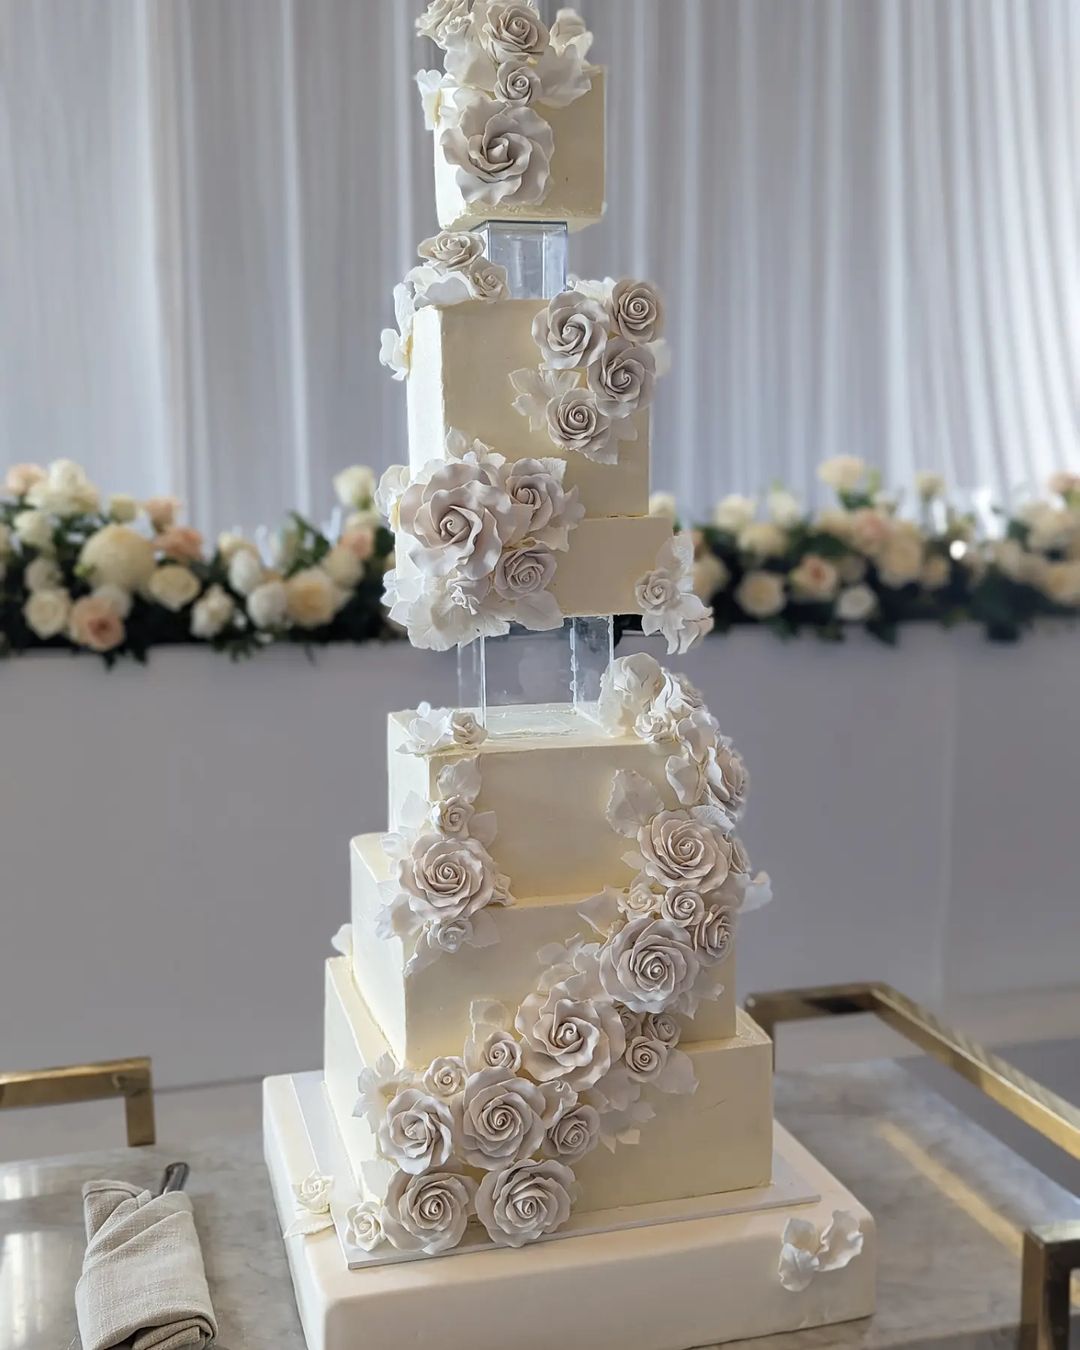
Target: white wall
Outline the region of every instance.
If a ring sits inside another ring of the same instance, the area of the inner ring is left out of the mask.
[[[393,708],[455,698],[454,658],[372,644],[323,652],[313,666],[299,650],[280,650],[239,666],[204,650],[155,651],[148,671],[49,654],[12,661],[2,673],[6,710],[0,790],[0,1062],[29,1066],[150,1052],[163,1085],[312,1067],[321,1061],[321,962],[349,907],[347,847],[351,834],[385,828],[385,714]],[[740,937],[739,988],[747,990],[881,977],[930,1002],[1009,989],[1048,990],[1080,978],[1080,889],[1075,866],[1076,801],[1080,798],[1080,717],[1075,694],[1080,635],[1072,631],[1034,638],[1015,649],[988,648],[977,634],[910,630],[896,653],[860,637],[842,651],[808,640],[784,646],[761,631],[708,641],[682,663],[749,761],[753,782],[745,834],[756,864],[772,872],[777,899],[746,920]]]
[[[963,490],[986,486],[998,499],[1080,454],[1080,236],[1075,227],[1080,188],[1080,24],[1068,0],[582,0],[597,33],[596,56],[610,65],[608,219],[574,243],[583,274],[632,271],[657,277],[668,294],[676,368],[657,396],[654,478],[698,510],[726,490],[756,490],[778,476],[808,490],[815,461],[840,450],[867,455],[903,483],[917,466],[939,467]],[[405,458],[403,393],[376,364],[377,332],[390,318],[390,288],[434,224],[429,153],[410,74],[438,55],[410,29],[422,0],[0,0],[0,461],[75,455],[110,489],[176,488],[202,526],[274,523],[286,506],[327,508],[331,470],[358,459],[380,466]]]

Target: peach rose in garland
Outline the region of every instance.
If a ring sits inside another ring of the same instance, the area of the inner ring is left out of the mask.
[[[502,202],[523,205],[539,203],[547,193],[550,176],[550,161],[555,148],[551,126],[529,107],[475,95],[464,102],[457,124],[448,127],[441,133],[440,144],[447,163],[457,166],[456,183],[466,203],[494,206]]]
[[[192,562],[200,560],[203,554],[203,538],[200,532],[192,527],[173,525],[159,533],[153,543],[158,552],[178,562]]]
[[[6,472],[4,484],[5,490],[13,496],[20,499],[26,496],[34,485],[46,477],[45,469],[34,463],[19,463],[9,467]]]
[[[690,934],[681,926],[672,922],[645,917],[632,921],[606,941],[601,951],[599,970],[601,983],[610,997],[641,1013],[668,1011],[691,991],[699,973],[700,965]]]
[[[525,1162],[499,1172],[490,1172],[482,1181],[476,1196],[477,1214],[492,1240],[500,1245],[519,1247],[559,1229],[569,1218],[575,1186],[573,1171],[563,1163],[551,1159],[539,1162]]]
[[[807,554],[791,572],[789,578],[795,598],[800,600],[817,603],[827,602],[834,598],[839,588],[840,577],[836,567],[829,561],[815,554]]]
[[[124,624],[114,605],[104,598],[92,595],[82,597],[72,605],[68,620],[68,635],[75,644],[100,653],[109,652],[121,645],[125,636]]]
[[[397,1250],[435,1255],[456,1247],[463,1237],[476,1193],[476,1184],[471,1178],[448,1171],[431,1171],[414,1176],[399,1170],[390,1181],[381,1218],[383,1234]]]

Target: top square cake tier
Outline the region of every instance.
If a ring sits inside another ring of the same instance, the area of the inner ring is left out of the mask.
[[[602,68],[592,71],[590,90],[565,107],[541,106],[537,111],[550,126],[554,145],[547,188],[541,201],[521,205],[510,196],[492,204],[466,200],[459,183],[460,169],[447,159],[444,141],[446,130],[436,132],[434,139],[435,188],[438,220],[443,229],[471,228],[490,220],[565,221],[572,232],[600,220],[605,209],[605,82]]]

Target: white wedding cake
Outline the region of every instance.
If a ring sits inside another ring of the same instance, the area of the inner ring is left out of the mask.
[[[459,707],[392,713],[388,726],[389,832],[353,839],[351,916],[326,967],[324,1071],[266,1082],[266,1153],[310,1350],[378,1350],[413,1342],[449,1350],[546,1347],[560,1339],[577,1349],[672,1350],[869,1315],[873,1305],[874,1229],[869,1214],[772,1120],[772,1044],[735,1002],[735,934],[740,914],[768,900],[768,877],[754,873],[737,831],[748,791],[745,765],[693,687],[642,649],[614,657],[613,616],[634,615],[676,655],[709,631],[709,612],[692,591],[690,540],[648,513],[650,402],[667,363],[661,298],[641,279],[567,279],[566,234],[600,219],[604,192],[604,72],[589,61],[592,38],[577,13],[562,9],[549,29],[531,4],[490,0],[433,0],[417,26],[445,52],[444,69],[417,75],[434,146],[439,233],[420,244],[418,263],[394,291],[398,326],[383,333],[382,359],[407,386],[410,464],[387,471],[376,499],[396,532],[395,569],[386,576],[389,613],[418,647],[459,649]]]

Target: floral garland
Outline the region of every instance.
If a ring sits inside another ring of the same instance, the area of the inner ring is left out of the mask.
[[[981,624],[990,640],[1012,642],[1041,618],[1075,619],[1080,611],[1080,473],[1057,472],[1048,484],[1052,500],[1032,500],[1003,518],[1002,537],[980,537],[974,517],[957,512],[945,499],[943,478],[930,472],[917,475],[919,520],[903,518],[897,498],[881,492],[879,474],[855,457],[842,456],[823,462],[818,477],[837,492],[837,505],[809,514],[790,492],[778,487],[766,495],[764,519],[759,518],[759,503],[750,497],[727,496],[717,506],[710,524],[686,531],[693,543],[693,590],[711,606],[718,633],[740,625],[761,624],[785,639],[807,630],[828,641],[842,641],[851,629],[861,629],[885,643],[895,644],[901,624],[923,621],[951,627],[966,621]],[[674,498],[657,493],[650,504],[653,513],[676,516]]]
[[[542,113],[545,108],[564,108],[591,90],[593,69],[585,59],[593,41],[578,13],[562,8],[549,30],[532,3],[508,3],[504,0],[433,0],[415,25],[419,35],[431,38],[444,52],[444,70],[421,70],[416,76],[428,129],[435,133],[442,156],[454,168],[457,187],[466,203],[510,207],[537,205],[548,195],[555,144],[552,128]]]
[[[474,1218],[496,1245],[518,1247],[556,1232],[570,1217],[577,1191],[573,1167],[595,1148],[634,1144],[655,1112],[643,1092],[691,1094],[697,1086],[691,1057],[678,1048],[684,1025],[702,1001],[723,992],[718,970],[732,949],[736,916],[770,899],[768,877],[751,878],[748,856],[734,832],[746,800],[747,775],[741,758],[706,710],[698,690],[644,653],[616,660],[603,679],[600,715],[612,735],[631,729],[665,758],[665,774],[681,806],[668,811],[657,789],[639,773],[615,771],[607,814],[611,828],[634,844],[624,859],[637,873],[626,887],[607,887],[578,910],[596,938],[551,944],[536,954],[543,973],[515,1012],[492,1000],[475,1000],[470,1011],[471,1034],[459,1055],[441,1056],[416,1073],[387,1055],[361,1073],[355,1114],[368,1120],[380,1157],[394,1168],[381,1202],[370,1198],[347,1212],[349,1239],[369,1253],[387,1242],[401,1252],[437,1255],[460,1245]],[[461,945],[457,924],[487,920],[491,933],[475,928],[476,946],[498,940],[486,906],[513,902],[486,849],[495,835],[494,816],[472,809],[481,784],[477,758],[466,755],[441,770],[434,806],[415,800],[416,822],[383,843],[396,865],[396,877],[386,884],[385,935],[420,936],[409,970]],[[461,743],[447,713],[422,709],[405,748],[417,754]],[[438,936],[445,924],[454,928],[454,940],[445,947]],[[334,939],[337,950],[351,950],[347,932]]]
[[[127,656],[144,661],[152,647],[199,643],[238,658],[282,642],[311,646],[401,637],[402,627],[383,605],[384,572],[394,567],[394,541],[375,504],[375,475],[362,465],[346,469],[334,479],[344,516],[340,528],[322,530],[295,512],[269,549],[229,532],[210,545],[196,529],[180,523],[181,507],[174,498],[103,497],[77,464],[63,459],[45,468],[30,463],[10,467],[0,491],[0,657],[36,650],[84,651],[101,655],[108,664]],[[768,493],[764,520],[754,499],[727,496],[717,507],[711,523],[679,533],[674,557],[638,593],[643,616],[626,620],[682,642],[710,605],[717,632],[758,623],[784,638],[808,631],[833,642],[859,629],[891,645],[906,622],[980,623],[992,641],[1015,641],[1039,619],[1075,619],[1080,611],[1080,474],[1058,473],[1050,481],[1051,500],[1032,500],[1003,518],[1002,538],[979,537],[975,521],[947,505],[940,477],[923,473],[918,481],[921,520],[905,519],[864,462],[844,457],[823,463],[820,476],[838,491],[838,505],[811,515],[783,489]],[[675,517],[674,500],[657,493],[652,509]],[[705,603],[695,616],[688,608],[693,597]]]

